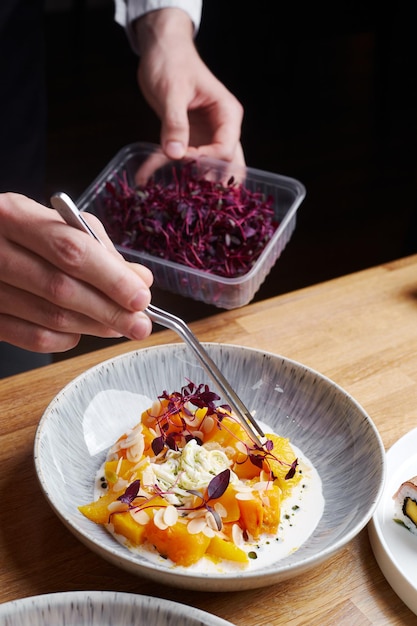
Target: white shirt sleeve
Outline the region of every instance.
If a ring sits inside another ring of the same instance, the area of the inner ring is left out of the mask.
[[[202,4],[202,0],[115,0],[115,21],[125,28],[128,39],[134,51],[138,53],[137,46],[132,25],[135,20],[145,14],[151,11],[169,7],[179,8],[185,11],[189,16],[194,25],[194,34],[196,35],[201,22]]]

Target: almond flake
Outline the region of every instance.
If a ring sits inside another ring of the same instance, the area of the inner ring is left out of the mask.
[[[187,515],[188,519],[194,519],[198,517],[204,517],[204,511],[200,510],[193,510],[195,511],[190,511]]]
[[[115,500],[109,504],[107,508],[110,513],[119,512],[123,512],[128,510],[128,505],[125,503],[118,500]]]
[[[247,455],[248,454],[247,447],[242,441],[238,441],[235,446],[238,451],[245,455]]]
[[[190,521],[187,526],[187,529],[190,534],[198,534],[198,533],[203,531],[203,530],[206,526],[206,522],[205,517],[200,516],[200,517],[195,518]]]
[[[136,463],[142,458],[144,451],[145,446],[144,443],[144,438],[142,434],[137,439],[134,444],[127,448],[127,459],[132,462]]]
[[[178,513],[177,509],[173,506],[172,505],[168,505],[165,509],[164,511],[163,520],[165,524],[169,527],[170,526],[174,526],[178,519]]]
[[[216,502],[215,506],[214,507],[215,511],[221,516],[219,517],[226,517],[227,515],[227,511],[223,504],[220,502]]]
[[[215,532],[213,529],[206,525],[202,530],[202,533],[206,536],[210,538],[214,537],[215,533]],[[217,526],[216,529],[217,531]]]
[[[253,490],[258,491],[266,491],[270,489],[272,489],[272,485],[271,481],[259,481],[252,486]]]
[[[205,418],[202,424],[202,428],[204,432],[204,433],[208,434],[209,433],[213,430],[214,427],[216,422],[215,421],[211,416]]]
[[[235,497],[236,497],[237,500],[245,501],[254,499],[252,492],[237,492]]]
[[[243,534],[243,530],[241,528],[238,524],[233,524],[232,529],[232,538],[234,543],[238,546],[240,546],[244,544]]]
[[[147,511],[143,509],[139,509],[138,508],[134,509],[131,509],[130,512],[131,517],[133,518],[135,522],[139,523],[141,525],[145,525],[150,521],[150,517]]]
[[[119,477],[117,481],[115,482],[113,486],[113,490],[116,492],[123,491],[128,487],[128,481]]]
[[[121,467],[123,459],[123,457],[120,457],[118,461],[115,473],[118,475],[120,472]]]
[[[164,512],[165,507],[158,509],[153,509],[154,513],[154,515],[153,520],[156,526],[161,530],[166,530],[168,527],[164,520]]]
[[[237,483],[233,486],[235,487],[236,491],[243,493],[252,491],[252,488],[248,485],[246,485],[242,483]]]
[[[148,410],[148,414],[152,417],[157,417],[160,415],[161,409],[161,404],[159,400],[155,400],[152,405],[150,409]]]
[[[206,523],[207,527],[213,530],[217,531],[218,529],[216,521],[213,515],[209,512],[208,511],[205,517],[206,519]]]

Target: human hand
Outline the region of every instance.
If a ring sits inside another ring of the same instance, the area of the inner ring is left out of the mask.
[[[225,160],[241,165],[246,165],[240,139],[243,109],[240,103],[212,73],[200,58],[194,44],[192,23],[187,14],[179,8],[167,8],[149,12],[137,20],[135,26],[141,56],[138,69],[138,81],[144,96],[161,120],[161,148],[170,159],[179,159],[186,155],[205,156]]]
[[[99,233],[105,247],[88,235],[65,224],[57,212],[19,194],[0,194],[0,340],[28,350],[44,353],[65,351],[77,345],[82,334],[108,338],[124,336],[131,339],[142,339],[149,335],[153,326],[144,311],[152,298],[149,290],[153,280],[151,272],[143,266],[126,262],[114,248],[98,219],[85,213],[85,217]]]

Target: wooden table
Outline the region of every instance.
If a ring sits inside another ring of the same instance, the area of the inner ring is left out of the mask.
[[[68,531],[51,510],[39,488],[35,474],[32,454],[35,431],[39,420],[51,399],[74,377],[95,364],[120,353],[144,346],[179,341],[172,331],[162,331],[140,344],[126,342],[0,381],[0,602],[49,592],[80,590],[119,590],[157,596],[193,605],[229,620],[237,626],[296,625],[346,626],[376,624],[415,624],[417,619],[392,590],[381,573],[371,550],[366,529],[328,562],[307,575],[268,588],[242,592],[213,593],[189,592],[161,586],[126,573],[93,554]],[[234,343],[275,352],[304,363],[333,379],[357,399],[373,419],[387,448],[417,424],[417,255],[383,265],[195,322],[191,327],[202,341]]]

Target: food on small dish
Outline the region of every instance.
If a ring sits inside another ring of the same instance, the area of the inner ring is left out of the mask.
[[[215,404],[220,398],[205,385],[190,382],[178,392],[163,392],[153,404],[142,413],[140,423],[124,434],[109,449],[104,464],[96,475],[95,501],[79,506],[80,512],[92,521],[105,527],[115,538],[129,549],[150,555],[174,566],[191,567],[203,560],[216,564],[232,563],[234,567],[247,568],[265,545],[284,541],[283,516],[288,527],[297,526],[295,518],[302,504],[303,493],[313,486],[317,489],[320,482],[317,474],[308,462],[295,451],[288,439],[269,432],[262,447],[251,441],[243,427],[227,405]],[[303,528],[304,540],[313,530],[322,512],[322,505],[319,513],[311,514],[312,524],[308,532]],[[297,545],[290,542],[289,552],[297,549]],[[282,509],[285,502],[291,502],[291,508]],[[317,500],[322,503],[321,489]]]
[[[417,475],[401,483],[399,488],[393,496],[394,502],[394,517],[395,521],[403,524],[408,530],[417,535]]]

